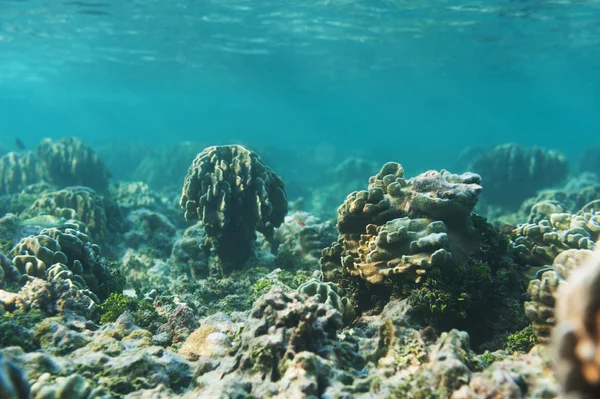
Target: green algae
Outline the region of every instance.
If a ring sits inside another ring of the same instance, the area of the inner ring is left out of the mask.
[[[104,303],[100,307],[101,314],[99,323],[104,324],[113,322],[126,311],[130,314],[135,325],[142,328],[148,329],[151,331],[156,330],[164,319],[157,313],[152,304],[140,299],[134,298],[118,293],[112,293]]]
[[[17,310],[11,313],[7,312],[0,318],[0,347],[20,346],[26,352],[34,351],[40,348],[40,344],[33,331],[33,328],[44,319],[45,315],[39,310],[32,310],[28,312],[21,310]]]
[[[526,353],[530,351],[532,347],[538,344],[538,340],[533,326],[529,325],[522,330],[507,336],[506,339],[504,350],[509,353]]]

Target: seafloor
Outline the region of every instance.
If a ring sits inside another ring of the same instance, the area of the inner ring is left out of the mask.
[[[507,144],[485,149],[466,150],[450,169],[409,175],[398,161],[360,152],[315,167],[307,159],[269,147],[217,146],[186,142],[167,148],[150,148],[140,143],[110,143],[91,148],[76,137],[42,141],[34,150],[0,153],[0,398],[129,398],[514,398],[600,398],[600,253],[593,252],[600,235],[600,154],[600,147],[591,147],[576,163],[557,151]]]

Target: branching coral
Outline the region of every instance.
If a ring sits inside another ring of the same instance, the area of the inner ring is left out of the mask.
[[[272,239],[274,227],[278,227],[282,223],[287,212],[287,200],[283,182],[265,165],[257,154],[239,145],[209,147],[200,153],[193,162],[185,179],[180,204],[187,220],[200,220],[207,233],[205,249],[213,249],[220,263],[219,267],[226,271],[246,261],[252,253],[252,244],[256,236],[254,231],[259,231],[268,239]]]

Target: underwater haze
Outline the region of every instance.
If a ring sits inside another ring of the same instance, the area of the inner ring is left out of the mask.
[[[575,159],[585,146],[598,143],[600,96],[600,4],[595,1],[387,1],[362,0],[288,1],[277,0],[169,1],[0,1],[0,143],[10,151],[14,137],[19,137],[29,149],[45,137],[77,136],[92,146],[110,140],[144,141],[156,145],[191,140],[213,144],[238,143],[296,149],[319,148],[324,156],[367,148],[383,151],[386,159],[401,162],[409,169],[451,168],[458,153],[468,146],[487,146],[508,142],[557,149]]]

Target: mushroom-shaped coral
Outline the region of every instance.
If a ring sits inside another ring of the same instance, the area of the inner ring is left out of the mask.
[[[270,241],[273,237],[273,228],[281,225],[287,212],[287,200],[283,182],[265,165],[257,154],[239,145],[207,147],[195,158],[185,178],[180,204],[185,211],[185,217],[188,221],[199,219],[207,234],[205,249],[213,249],[222,272],[244,263],[252,255],[252,244],[256,237],[255,231],[259,231]]]
[[[557,376],[565,393],[570,398],[595,398],[600,397],[600,262],[600,251],[596,250],[588,260],[571,273],[566,283],[559,288],[557,296],[556,311],[556,319],[557,323],[552,336],[555,357]]]
[[[566,177],[568,168],[566,157],[562,154],[556,151],[536,147],[526,148],[513,144],[503,144],[486,151],[482,152],[469,164],[468,169],[481,175],[486,185],[486,192],[485,199],[487,203],[499,205],[517,210],[523,200],[535,194],[537,190],[557,184]]]
[[[591,255],[593,251],[585,250],[570,249],[563,252],[556,257],[552,266],[546,270],[542,269],[539,277],[531,280],[528,287],[529,301],[525,302],[525,313],[532,321],[533,327],[538,337],[539,342],[548,342],[550,338],[552,330],[555,324],[555,305],[557,292],[562,284],[566,284],[566,280],[573,269],[585,262]]]

